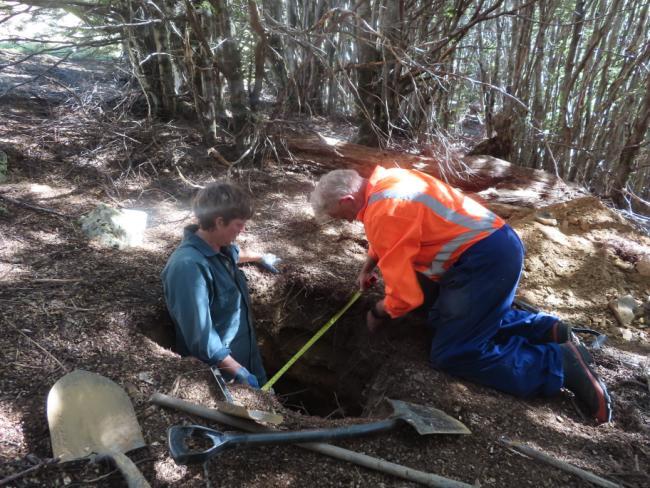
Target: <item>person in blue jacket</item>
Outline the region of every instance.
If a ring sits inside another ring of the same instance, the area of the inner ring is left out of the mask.
[[[200,190],[194,198],[192,206],[198,224],[185,227],[183,240],[170,257],[161,274],[166,304],[175,326],[177,351],[183,356],[192,355],[211,366],[218,366],[225,378],[257,388],[267,380],[260,354],[253,325],[248,289],[245,274],[237,267],[237,263],[256,262],[272,272],[278,272],[274,265],[280,260],[270,253],[263,255],[241,251],[234,242],[238,235],[244,231],[246,222],[252,215],[252,205],[249,197],[240,187],[217,181]]]

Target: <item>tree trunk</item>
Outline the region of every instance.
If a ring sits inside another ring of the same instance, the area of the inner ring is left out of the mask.
[[[249,97],[251,110],[257,110],[262,90],[265,71],[265,59],[267,54],[268,42],[266,33],[261,21],[257,5],[254,0],[248,0],[249,22],[253,31],[257,34],[258,38],[254,51],[255,77],[254,86],[250,93]]]
[[[581,37],[584,23],[585,9],[585,0],[576,0],[572,21],[573,29],[564,67],[563,78],[562,84],[559,95],[560,99],[559,113],[558,117],[559,121],[559,146],[556,152],[556,156],[559,163],[559,175],[564,176],[565,170],[568,166],[569,145],[572,138],[572,129],[569,124],[568,115],[569,101],[573,80],[576,54]]]
[[[542,146],[545,142],[544,128],[545,124],[544,90],[542,79],[545,70],[544,61],[544,55],[547,38],[546,34],[548,30],[545,26],[539,25],[535,42],[535,46],[532,54],[533,60],[531,67],[531,75],[533,87],[531,114],[531,124],[534,132],[533,133],[531,139],[535,141],[541,141]],[[539,3],[539,22],[545,24],[550,23],[554,16],[557,5],[557,1]],[[531,143],[528,154],[524,159],[529,167],[540,169],[542,165],[540,145],[536,143]]]
[[[160,91],[162,106],[166,116],[173,118],[176,116],[175,74],[172,61],[172,51],[170,42],[169,25],[161,22],[152,26],[153,35],[157,53],[155,60],[157,67],[159,78]]]
[[[230,15],[226,0],[209,0],[215,11],[217,28],[221,38],[221,45],[216,51],[215,55],[218,61],[218,68],[224,75],[227,81],[229,90],[230,106],[233,115],[232,132],[234,136],[237,152],[242,155],[251,141],[252,129],[250,111],[248,107],[240,54],[231,24]]]
[[[196,113],[200,122],[204,138],[208,144],[213,144],[217,138],[217,124],[220,99],[215,80],[214,60],[210,46],[212,21],[212,14],[206,9],[199,13],[190,2],[190,0],[185,1],[189,23],[191,28],[186,31],[185,42],[185,49],[186,63],[190,64],[193,75],[193,95]],[[195,56],[192,39],[196,40],[198,51]]]
[[[274,79],[277,84],[277,101],[279,105],[286,99],[288,84],[288,76],[285,53],[284,44],[281,36],[274,31],[269,35],[267,52],[270,59],[271,70],[274,76]],[[273,24],[282,22],[282,0],[263,0],[265,15]]]
[[[377,65],[380,59],[379,53],[375,47],[375,40],[374,35],[368,32],[362,21],[358,19],[356,36],[358,44],[358,65],[357,69],[358,89],[357,111],[361,120],[355,142],[372,147],[380,147],[380,141],[387,135],[374,123],[380,110],[381,94],[377,88],[379,77]],[[373,25],[370,1],[366,1],[361,4],[358,10],[358,16],[369,25]]]
[[[645,94],[637,113],[629,134],[626,140],[618,162],[618,166],[612,188],[612,198],[617,205],[622,208],[628,204],[626,200],[627,186],[631,174],[634,170],[633,166],[634,160],[639,151],[650,123],[650,71],[645,78]]]

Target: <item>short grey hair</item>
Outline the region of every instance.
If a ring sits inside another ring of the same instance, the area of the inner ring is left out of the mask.
[[[325,216],[343,196],[357,193],[361,189],[364,179],[354,170],[334,170],[321,177],[310,196],[310,200],[314,213],[317,218],[321,218]]]

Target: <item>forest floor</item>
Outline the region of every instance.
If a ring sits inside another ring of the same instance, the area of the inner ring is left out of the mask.
[[[189,182],[203,183],[228,176],[252,191],[257,209],[238,244],[254,250],[272,252],[283,258],[279,276],[245,265],[265,364],[271,375],[348,300],[355,290],[356,275],[365,257],[366,243],[360,223],[316,223],[307,200],[314,181],[325,169],[315,160],[297,157],[267,162],[261,170],[225,169],[208,156],[195,129],[180,123],[151,126],[126,114],[117,126],[104,120],[102,108],[130,92],[107,72],[67,63],[48,73],[37,85],[25,85],[0,97],[0,149],[9,156],[8,178],[0,187],[0,310],[0,481],[52,457],[46,413],[47,392],[63,374],[79,368],[104,375],[125,388],[133,403],[147,446],[129,454],[153,486],[278,486],[417,486],[405,481],[290,446],[274,446],[227,451],[203,466],[177,466],[169,456],[165,432],[169,426],[186,422],[217,426],[206,420],[150,405],[148,398],[159,391],[209,406],[220,397],[204,364],[179,356],[171,350],[173,332],[163,304],[159,273],[191,219],[188,203],[195,190]],[[519,232],[528,250],[520,293],[525,300],[574,323],[606,332],[609,341],[594,353],[596,370],[608,385],[614,402],[613,422],[598,427],[583,416],[568,391],[555,397],[523,400],[434,371],[428,364],[428,334],[417,316],[394,322],[372,337],[364,329],[363,306],[380,296],[380,285],[350,309],[275,387],[276,396],[232,386],[235,399],[248,407],[273,408],[287,417],[286,428],[326,427],[365,422],[386,415],[385,398],[399,399],[440,409],[465,423],[473,434],[419,436],[407,427],[375,437],[337,442],[342,447],[478,486],[589,486],[578,477],[515,452],[499,442],[504,436],[627,487],[650,486],[650,337],[647,318],[622,329],[607,306],[610,300],[628,294],[645,303],[650,295],[650,279],[637,272],[634,265],[650,248],[650,239],[593,196],[585,196],[534,208],[499,201],[499,192],[487,188],[480,194]],[[146,211],[149,217],[144,244],[125,250],[107,248],[83,236],[78,219],[101,203]],[[81,461],[38,469],[12,482],[10,486],[121,486],[122,477],[107,464]],[[310,119],[293,126],[297,133],[319,124],[322,131],[343,137],[353,129],[349,124]],[[551,213],[559,225],[545,225],[535,218],[541,212]],[[14,71],[4,70],[1,92]]]

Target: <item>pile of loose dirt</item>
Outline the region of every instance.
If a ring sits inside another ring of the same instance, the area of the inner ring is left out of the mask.
[[[526,244],[527,254],[521,289],[523,298],[568,321],[597,329],[606,334],[617,343],[624,341],[648,345],[650,338],[645,321],[635,321],[631,327],[623,328],[616,320],[608,306],[609,301],[630,294],[642,303],[650,298],[650,277],[645,277],[636,270],[634,265],[642,255],[650,252],[650,238],[639,233],[618,214],[604,205],[597,198],[587,197],[547,207],[511,222]],[[535,220],[541,214],[556,220],[557,225],[546,225]]]

